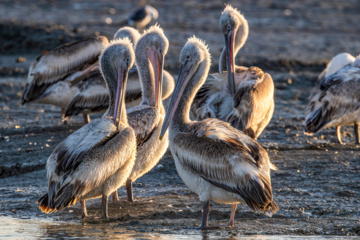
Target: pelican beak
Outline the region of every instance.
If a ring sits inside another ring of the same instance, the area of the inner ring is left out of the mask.
[[[234,52],[235,32],[235,30],[230,30],[223,36],[225,36],[226,56],[228,80],[228,84],[230,93],[233,95],[235,94],[235,84],[234,69],[235,65],[233,52]]]
[[[189,80],[192,76],[194,72],[194,64],[186,62],[186,63],[182,65],[180,71],[178,79],[172,96],[171,101],[167,110],[164,122],[161,131],[160,135],[160,139],[161,141],[171,121],[178,106],[183,93],[186,86]]]
[[[162,89],[163,71],[164,60],[164,56],[159,50],[155,50],[147,49],[146,54],[149,59],[152,66],[155,77],[155,98],[156,104],[155,102],[155,107],[158,108],[160,104],[162,93],[161,94]]]
[[[115,105],[114,116],[114,123],[118,130],[121,117],[122,109],[122,104],[124,104],[125,99],[125,91],[127,82],[128,72],[129,69],[126,66],[123,60],[119,60],[118,66],[117,77],[117,81],[118,81],[117,85],[117,89]]]

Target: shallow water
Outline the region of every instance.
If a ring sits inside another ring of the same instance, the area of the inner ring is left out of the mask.
[[[134,239],[191,239],[229,239],[234,240],[238,239],[255,240],[267,240],[300,239],[304,239],[304,236],[288,235],[277,235],[273,236],[255,235],[247,236],[237,234],[233,235],[231,231],[225,234],[221,231],[220,235],[216,230],[206,231],[200,231],[196,234],[167,234],[153,233],[125,232],[124,229],[107,228],[105,224],[83,224],[76,222],[60,222],[37,219],[19,219],[8,217],[0,217],[0,238],[3,239],[81,239]],[[345,237],[337,236],[306,236],[307,239],[345,239]]]

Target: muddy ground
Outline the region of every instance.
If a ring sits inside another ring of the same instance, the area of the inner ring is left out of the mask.
[[[275,97],[276,107],[273,119],[259,140],[260,144],[268,150],[271,160],[280,169],[272,174],[273,196],[281,210],[271,218],[255,215],[247,206],[239,205],[236,215],[236,226],[231,229],[209,230],[215,236],[232,238],[243,235],[360,235],[360,147],[355,145],[352,127],[343,127],[343,145],[337,144],[335,129],[328,129],[313,137],[304,136],[301,125],[306,113],[307,97],[316,83],[316,78],[330,58],[339,52],[360,53],[360,28],[359,21],[360,3],[356,1],[319,1],[315,0],[297,1],[260,1],[244,0],[230,2],[241,10],[250,23],[250,37],[236,59],[239,64],[260,66],[272,75],[276,86]],[[60,236],[56,229],[61,229],[63,236],[67,237],[106,233],[105,236],[140,232],[153,233],[191,235],[198,231],[185,228],[200,226],[201,211],[197,196],[189,191],[177,174],[170,152],[166,154],[157,167],[134,184],[135,203],[125,202],[125,191],[122,187],[119,192],[122,202],[109,204],[110,221],[105,223],[100,221],[81,222],[79,204],[60,213],[45,215],[36,207],[36,200],[46,192],[47,184],[45,166],[47,158],[59,142],[83,125],[81,116],[71,119],[66,126],[61,123],[60,108],[44,105],[20,106],[20,97],[29,65],[41,53],[66,42],[100,34],[111,37],[130,10],[137,5],[131,1],[61,1],[40,1],[36,4],[23,0],[17,1],[3,1],[0,10],[0,215],[22,219],[43,219],[61,223],[60,225],[45,225],[42,237]],[[219,17],[224,6],[223,1],[147,1],[159,10],[159,22],[170,42],[170,48],[166,60],[166,68],[175,76],[178,71],[178,55],[187,38],[193,35],[204,39],[209,45],[213,60],[212,70],[216,71],[223,39],[218,26]],[[211,203],[210,223],[226,223],[230,215],[230,206]],[[90,214],[100,214],[100,200],[91,200],[88,205]],[[105,24],[105,18],[111,18],[112,24]],[[75,229],[69,222],[77,224]]]

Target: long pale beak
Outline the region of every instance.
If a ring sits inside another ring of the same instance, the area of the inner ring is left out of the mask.
[[[189,80],[191,76],[190,73],[193,67],[193,64],[183,64],[185,65],[181,66],[180,73],[172,96],[171,101],[169,105],[161,131],[160,135],[160,139],[161,141],[171,121],[178,106],[183,93],[186,85]]]
[[[233,51],[234,53],[234,44],[235,34],[235,30],[231,30],[233,31],[229,31],[227,34],[223,35],[225,36],[226,56],[228,81],[229,89],[230,92],[233,96],[235,93],[235,85],[234,66],[235,68],[234,56]]]
[[[160,104],[162,94],[162,90],[163,72],[164,58],[163,54],[158,51],[148,49],[147,51],[147,55],[151,63],[155,77],[155,98],[156,104],[155,102],[155,107],[158,108]]]
[[[114,123],[118,130],[121,117],[122,109],[122,104],[124,104],[125,98],[125,93],[127,81],[128,73],[128,69],[125,64],[123,60],[119,60],[117,76],[117,82],[118,80],[117,86],[117,90],[115,103],[114,118]]]

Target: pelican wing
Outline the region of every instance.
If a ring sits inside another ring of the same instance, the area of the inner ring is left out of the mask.
[[[360,68],[354,67],[353,68],[352,64],[348,64],[336,72],[332,74],[326,78],[323,78],[320,84],[320,90],[324,90],[323,91],[328,89],[332,86],[339,84],[343,82],[350,81],[357,78],[360,73]]]
[[[272,204],[272,194],[269,173],[271,168],[276,169],[270,162],[266,151],[261,148],[261,146],[238,130],[231,127],[230,124],[214,119],[207,119],[200,122],[196,123],[190,128],[190,132],[178,133],[174,139],[174,144],[176,147],[172,148],[174,156],[180,161],[183,166],[213,185],[222,189],[241,196],[248,205],[256,211],[263,211],[268,212],[273,205],[274,209],[278,207]]]
[[[264,115],[268,113],[268,109],[271,103],[273,96],[273,91],[270,90],[273,89],[273,82],[271,77],[269,74],[265,74],[260,68],[254,67],[249,67],[246,71],[242,81],[240,83],[236,93],[233,98],[233,107],[231,112],[226,116],[225,121],[229,122],[234,127],[245,132],[247,134],[253,138],[256,138],[255,133],[251,127],[259,121],[263,119]]]
[[[133,107],[129,109],[128,110],[127,115],[128,113],[128,122],[130,126],[134,129],[137,141],[137,146],[139,147],[143,145],[152,135],[154,131],[158,125],[160,121],[160,114],[158,110],[156,108],[152,107],[145,107],[140,105],[140,106]]]
[[[104,183],[121,168],[132,167],[124,165],[130,156],[135,157],[135,138],[134,131],[128,127],[119,132],[116,128],[111,119],[100,119],[92,122],[71,135],[56,148],[53,154],[49,157],[47,165],[49,183],[48,200],[48,205],[44,204],[44,211],[51,211],[60,210],[78,201],[79,197],[83,196],[100,186]],[[72,143],[71,147],[68,145]]]
[[[63,45],[50,51],[46,54],[39,56],[34,63],[30,66],[27,82],[23,93],[22,100],[23,103],[34,100],[44,92],[49,85],[64,79],[77,71],[80,71],[88,67],[92,64],[96,62],[103,48],[108,44],[108,38],[101,36],[100,37],[92,38],[74,42]]]
[[[360,88],[360,71],[357,75],[353,72],[354,74],[345,81],[340,79],[340,82],[327,87],[326,90],[316,90],[313,94],[310,103],[311,111],[304,121],[305,131],[308,134],[312,134],[318,132],[328,124],[339,119],[344,118],[359,111],[360,107],[360,98],[359,94]]]
[[[59,144],[52,154],[48,160],[48,165],[47,169],[49,174],[52,174],[54,172],[58,175],[64,174],[65,172],[74,171],[82,161],[85,156],[94,148],[98,146],[103,145],[111,138],[118,133],[112,119],[97,119],[90,123],[84,126],[72,134]]]
[[[108,108],[109,102],[109,93],[104,80],[99,70],[94,70],[84,79],[77,85],[79,90],[71,101],[68,105],[65,110],[65,117],[74,116],[84,111],[88,111],[93,112],[104,110]]]
[[[199,90],[196,95],[194,99],[191,107],[191,111],[194,116],[197,120],[200,120],[208,118],[216,118],[217,112],[216,106],[221,102],[228,93],[227,86],[227,82],[222,79],[217,78],[213,77],[214,78],[208,78],[203,86]]]

